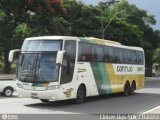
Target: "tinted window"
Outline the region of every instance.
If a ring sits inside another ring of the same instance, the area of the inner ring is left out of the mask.
[[[104,62],[112,62],[110,60],[109,47],[104,47]]]
[[[121,59],[122,63],[126,64],[126,56],[125,52],[126,50],[125,49],[121,49]]]
[[[115,61],[115,63],[121,63],[122,59],[122,55],[121,50],[120,48],[114,48]]]
[[[92,61],[103,62],[104,57],[103,48],[102,46],[92,45]]]
[[[78,59],[80,61],[91,61],[92,59],[92,54],[91,56],[92,50],[92,48],[90,44],[80,43],[79,44],[79,48],[78,52],[79,50]]]
[[[137,63],[140,64],[144,64],[144,57],[143,52],[139,51],[136,52],[137,58]]]
[[[114,62],[115,57],[114,54],[113,47],[109,47],[109,59],[111,63]]]
[[[134,50],[132,50],[132,62],[133,64],[137,64],[137,58],[136,51]]]
[[[108,46],[97,45],[85,43],[80,43],[79,48],[79,55],[78,60],[81,61],[92,61],[99,62],[114,63],[131,64],[143,64],[144,60],[142,59],[144,59],[143,52],[134,50],[132,50],[121,48],[114,47]]]
[[[132,62],[131,50],[126,49],[125,53],[126,55],[127,64],[131,64]]]

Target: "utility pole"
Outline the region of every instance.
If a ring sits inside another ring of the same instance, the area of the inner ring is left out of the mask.
[[[103,18],[104,16],[104,14],[106,7],[109,7],[114,4],[120,1],[118,0],[107,0],[104,2],[100,2],[99,4],[101,7],[101,11],[102,9],[101,13],[101,17]],[[111,19],[105,27],[104,23],[103,19],[102,19],[101,24],[101,38],[104,39],[105,37],[105,32],[107,28],[110,24],[112,22],[113,18],[111,18]]]

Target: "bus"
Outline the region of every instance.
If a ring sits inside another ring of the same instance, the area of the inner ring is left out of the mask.
[[[58,36],[44,36],[40,37],[36,37],[26,38],[23,43],[21,50],[14,50],[10,51],[9,57],[9,61],[12,62],[14,57],[14,53],[19,51],[20,53],[18,64],[16,83],[18,95],[20,97],[25,97],[30,98],[39,99],[43,102],[48,102],[53,101],[73,99],[78,103],[82,103],[86,97],[93,96],[116,93],[124,93],[124,95],[130,95],[134,94],[134,91],[138,89],[143,88],[144,84],[144,75],[145,67],[144,50],[139,47],[135,47],[125,46],[117,42],[90,37],[80,37]]]

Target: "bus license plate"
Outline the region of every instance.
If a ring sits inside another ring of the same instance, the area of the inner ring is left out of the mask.
[[[36,93],[31,93],[31,97],[34,98],[38,98],[38,94]]]

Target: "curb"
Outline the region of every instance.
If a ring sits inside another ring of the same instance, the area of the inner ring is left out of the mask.
[[[145,77],[145,81],[155,81],[160,80],[160,77]]]

